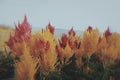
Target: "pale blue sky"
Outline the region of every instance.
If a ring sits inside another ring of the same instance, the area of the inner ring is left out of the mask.
[[[54,27],[55,25],[55,28],[69,29],[73,26],[74,29],[83,31],[90,25],[94,27],[94,28],[98,27],[98,28],[101,32],[105,31],[108,26],[110,27],[111,31],[120,33],[120,0],[0,0],[0,24],[6,24],[4,25],[14,26],[14,23],[18,23],[18,21],[23,21],[24,15],[25,13],[27,16],[28,20],[33,27],[33,28],[38,27],[46,27],[46,26],[49,22],[49,20]]]

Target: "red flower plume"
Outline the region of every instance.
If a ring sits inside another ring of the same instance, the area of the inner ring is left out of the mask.
[[[113,34],[110,32],[109,26],[105,32],[105,37],[107,38],[111,35]]]
[[[67,44],[68,40],[68,38],[66,34],[63,34],[61,38],[62,44],[61,42],[61,46],[64,48]]]
[[[15,30],[15,37],[14,35],[15,42],[20,42],[25,41],[26,42],[30,39],[31,35],[31,31],[32,31],[31,25],[27,22],[27,18],[26,15],[22,24],[18,23],[18,26],[14,26],[16,27]]]
[[[75,32],[73,29],[73,26],[69,32],[69,35],[73,34],[74,37],[76,33]]]
[[[87,30],[87,31],[91,32],[93,29],[90,25]]]
[[[54,28],[49,22],[48,26],[47,26],[51,33],[54,34]]]
[[[31,35],[31,29],[32,29],[30,25],[27,21],[26,15],[22,24],[18,23],[18,26],[15,25],[15,33],[13,37],[10,33],[10,37],[8,41],[9,42],[5,42],[10,49],[13,50],[15,50],[13,48],[15,43],[17,42],[21,42],[25,41],[26,42],[30,39]]]

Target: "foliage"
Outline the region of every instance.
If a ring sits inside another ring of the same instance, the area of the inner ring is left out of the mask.
[[[6,48],[5,51],[0,51],[0,79],[2,79],[13,78],[14,76],[14,68],[15,70],[14,63],[14,59],[11,54],[11,52],[7,53]]]

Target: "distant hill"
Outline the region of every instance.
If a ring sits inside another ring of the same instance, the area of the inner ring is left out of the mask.
[[[60,38],[62,35],[62,34],[66,33],[64,34],[68,34],[69,30],[67,29],[66,29],[55,28],[55,32],[54,35],[56,39]],[[82,38],[83,34],[83,31],[77,30],[75,30],[76,34],[76,35],[80,35]],[[39,28],[35,27],[32,29],[33,34],[35,31],[38,31],[42,29],[43,28]]]
[[[68,34],[69,30],[65,29],[55,29],[55,38],[57,39],[61,37],[63,33],[64,34]],[[83,31],[75,30],[77,36],[78,35],[83,36]]]

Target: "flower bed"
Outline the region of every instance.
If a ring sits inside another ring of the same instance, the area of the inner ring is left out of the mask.
[[[97,29],[93,29],[90,25],[88,28],[84,33],[83,37],[76,35],[75,30],[74,32],[73,28],[67,33],[69,34],[63,34],[60,39],[56,40],[54,36],[54,28],[50,23],[47,25],[45,30],[41,30],[32,34],[32,28],[30,24],[28,22],[26,16],[23,22],[23,23],[16,25],[15,32],[13,36],[10,35],[10,37],[6,44],[10,49],[12,53],[8,56],[11,56],[13,60],[11,64],[13,64],[13,67],[14,73],[13,73],[15,80],[120,80],[120,34],[116,33],[111,33],[109,29],[109,27],[100,37],[99,30]],[[1,59],[1,62],[2,60],[4,64],[7,64],[3,61],[5,61],[9,60],[9,58],[5,58],[6,60]]]

